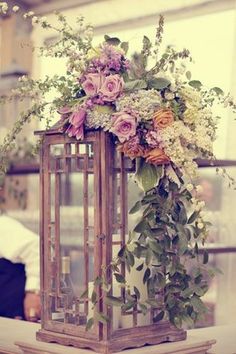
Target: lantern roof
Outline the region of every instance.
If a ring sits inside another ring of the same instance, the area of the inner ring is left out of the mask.
[[[44,130],[39,130],[34,132],[35,135],[49,135],[58,134],[62,134],[64,133],[66,129],[68,124],[69,118],[64,118],[64,117],[60,119],[53,125],[48,129]]]

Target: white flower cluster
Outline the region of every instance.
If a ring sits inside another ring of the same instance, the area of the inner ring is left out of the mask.
[[[152,119],[152,117],[157,108],[161,106],[162,100],[161,94],[157,90],[151,89],[153,90],[139,90],[135,92],[125,94],[118,99],[116,103],[116,107],[117,111],[129,110],[132,106],[132,110],[138,113],[138,121],[146,121]]]
[[[87,114],[85,124],[87,128],[95,129],[102,128],[103,128],[104,131],[108,131],[112,126],[111,116],[111,112],[103,112],[95,108],[91,110],[87,110]]]
[[[185,102],[186,109],[183,115],[183,117],[184,121],[188,124],[192,124],[197,123],[200,114],[198,110],[202,108],[201,100],[201,96],[199,92],[190,86],[186,86],[181,89],[180,93]]]
[[[192,160],[197,157],[197,153],[193,149],[189,150],[189,144],[193,144],[195,141],[194,132],[187,126],[181,121],[176,121],[166,128],[159,131],[160,136],[162,141],[161,146],[174,164],[175,164],[181,169],[191,178],[196,177],[197,168],[197,164]]]
[[[7,14],[8,8],[8,4],[5,2],[0,2],[0,15],[2,13],[3,14]]]

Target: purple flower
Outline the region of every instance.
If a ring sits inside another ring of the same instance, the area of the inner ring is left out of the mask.
[[[67,133],[69,137],[73,137],[75,136],[77,140],[82,140],[84,137],[84,128],[82,124],[79,128],[78,128],[72,125],[71,125],[67,128],[66,133]]]
[[[85,76],[85,80],[82,84],[82,86],[87,96],[95,96],[97,93],[98,95],[99,90],[101,87],[104,80],[104,76],[98,73],[90,73]]]
[[[66,132],[70,138],[74,136],[79,140],[84,138],[84,126],[83,124],[85,120],[86,116],[86,112],[84,109],[80,109],[78,112],[74,112],[70,115],[69,120],[70,125],[69,126],[66,131]]]
[[[100,92],[102,95],[103,100],[107,102],[112,102],[116,100],[119,97],[123,90],[124,82],[122,77],[117,74],[113,75],[110,75],[106,77],[104,82],[100,90]]]
[[[112,128],[109,130],[118,137],[119,141],[123,143],[125,141],[136,134],[136,122],[134,117],[129,114],[125,112],[118,112],[120,113],[115,113],[112,118],[113,123]]]

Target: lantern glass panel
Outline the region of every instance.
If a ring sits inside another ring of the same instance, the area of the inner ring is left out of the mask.
[[[93,259],[94,221],[94,186],[93,163],[93,150],[92,143],[68,143],[64,144],[51,145],[50,150],[49,168],[50,174],[50,213],[49,228],[48,232],[49,236],[49,257],[51,274],[49,284],[49,320],[64,324],[85,325],[89,310],[92,306],[89,303],[88,296],[81,298],[82,294],[91,287],[92,281],[94,278]]]

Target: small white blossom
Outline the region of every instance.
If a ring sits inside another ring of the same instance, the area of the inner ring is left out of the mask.
[[[0,2],[0,13],[3,12],[1,13],[6,14],[8,10],[8,4],[5,2]]]
[[[189,183],[190,184],[187,184],[186,188],[190,193],[194,188],[194,186],[193,185]],[[193,199],[193,198],[192,197],[192,199]]]
[[[38,21],[38,17],[37,16],[33,16],[32,19],[32,25],[35,25]]]
[[[196,188],[196,192],[198,193],[202,193],[203,191],[203,187],[201,185],[197,185]]]
[[[20,6],[15,6],[17,5],[13,6],[12,11],[16,13],[17,12],[18,12],[20,8],[18,7]]]
[[[205,207],[205,201],[200,201],[199,204],[201,208]]]
[[[165,95],[165,99],[169,100],[173,100],[175,98],[175,94],[172,92],[166,92]]]
[[[204,228],[204,224],[202,222],[198,222],[197,225],[198,229],[203,229]]]

